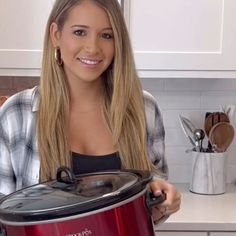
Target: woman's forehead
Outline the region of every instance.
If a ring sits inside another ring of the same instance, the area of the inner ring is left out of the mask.
[[[111,24],[108,15],[105,10],[92,1],[88,0],[85,1],[83,1],[79,4],[72,8],[67,17],[65,24],[74,25],[82,25],[91,27],[95,27],[103,29],[104,28],[111,28]]]

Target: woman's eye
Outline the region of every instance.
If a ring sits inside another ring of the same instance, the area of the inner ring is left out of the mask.
[[[78,36],[85,36],[86,34],[85,30],[80,30],[82,29],[74,31],[74,34]]]
[[[112,39],[113,38],[113,34],[109,33],[102,33],[101,37],[102,35],[102,38],[107,39]]]

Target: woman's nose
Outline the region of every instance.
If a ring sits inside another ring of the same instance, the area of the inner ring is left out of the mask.
[[[96,37],[90,37],[86,39],[85,46],[85,50],[90,53],[97,53],[99,50],[99,45],[98,38]]]

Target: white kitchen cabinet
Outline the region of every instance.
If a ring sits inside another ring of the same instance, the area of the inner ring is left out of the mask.
[[[193,231],[189,232],[182,232],[178,231],[172,232],[174,231],[169,232],[168,231],[164,232],[156,232],[156,236],[235,236],[236,234],[236,232],[191,232]]]
[[[1,34],[0,41],[0,75],[29,75],[34,76],[40,74],[41,61],[44,33],[46,22],[53,4],[54,0],[42,0],[38,1],[26,0],[0,0],[0,30]]]
[[[140,0],[124,0],[125,14],[135,55],[136,65],[140,75],[143,77],[179,77],[236,78],[236,0],[230,0],[150,0],[146,1]]]
[[[209,234],[211,235],[209,236],[235,236],[236,234],[236,232],[214,232]]]
[[[49,15],[52,7],[55,0],[0,0],[0,30],[1,34],[0,39],[0,76],[36,76],[40,75],[41,62],[44,36],[46,24]],[[123,0],[118,0],[120,4]]]
[[[156,236],[208,236],[207,233],[208,232],[158,232],[157,231]]]

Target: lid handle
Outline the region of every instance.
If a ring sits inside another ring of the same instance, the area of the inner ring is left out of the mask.
[[[67,184],[71,184],[75,183],[76,179],[76,178],[74,174],[70,169],[71,168],[69,168],[65,166],[61,166],[63,167],[59,167],[57,170],[56,178],[58,182],[62,182]],[[65,175],[62,174],[64,173]]]

